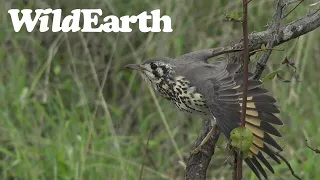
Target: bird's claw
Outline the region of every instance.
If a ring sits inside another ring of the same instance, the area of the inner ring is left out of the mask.
[[[190,152],[191,155],[195,155],[199,153],[200,152],[207,154],[208,152],[201,148],[203,147],[200,145],[199,146],[195,148],[195,149]]]

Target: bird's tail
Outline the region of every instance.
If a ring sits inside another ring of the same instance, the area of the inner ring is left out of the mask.
[[[262,164],[273,173],[275,173],[270,163],[266,160],[265,155],[269,156],[278,163],[281,163],[273,149],[277,149],[278,151],[282,151],[282,149],[274,139],[273,136],[281,137],[281,135],[275,126],[284,124],[276,115],[280,113],[279,109],[276,105],[276,100],[270,95],[266,89],[262,87],[262,82],[258,80],[253,80],[253,74],[249,73],[246,110],[245,127],[251,131],[254,135],[253,144],[250,148],[249,156],[245,160],[246,163],[260,180],[262,175],[267,179],[267,175],[262,165]],[[212,101],[207,101],[209,102],[208,106],[213,115],[216,119],[217,124],[221,131],[230,139],[230,132],[235,128],[240,126],[241,118],[241,111],[243,96],[243,73],[235,73],[240,69],[240,64],[229,64],[225,61],[220,62],[215,62],[212,64],[222,68],[223,69],[217,73],[215,78],[212,79],[213,89],[214,93]]]
[[[280,161],[272,148],[282,151],[282,148],[278,144],[273,138],[272,136],[282,137],[280,133],[273,125],[283,125],[282,121],[275,115],[280,113],[279,109],[276,105],[276,100],[272,96],[268,95],[268,91],[262,87],[262,82],[258,80],[248,80],[247,105],[245,124],[245,127],[249,129],[254,135],[253,144],[250,148],[249,156],[244,160],[248,166],[249,166],[259,179],[261,179],[261,173],[267,180],[267,175],[264,169],[261,165],[261,162],[266,167],[274,174],[274,170],[271,165],[266,159],[263,154],[265,154],[272,158],[276,162],[280,164]],[[236,83],[235,89],[238,91],[240,106],[242,106],[243,92],[243,85],[239,85],[244,82],[241,74],[233,76]],[[252,74],[249,75],[252,77]]]

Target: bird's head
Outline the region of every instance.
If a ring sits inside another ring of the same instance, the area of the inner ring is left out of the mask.
[[[173,67],[172,64],[170,64],[171,59],[169,58],[161,57],[159,58],[152,58],[148,60],[141,64],[129,64],[124,67],[126,68],[136,70],[138,70],[141,74],[145,80],[149,80],[153,83],[159,83],[162,79],[166,78],[168,74],[169,74]]]

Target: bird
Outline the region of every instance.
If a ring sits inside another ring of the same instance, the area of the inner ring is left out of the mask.
[[[243,73],[238,73],[242,65],[235,63],[229,63],[227,58],[223,58],[212,62],[208,60],[213,57],[213,52],[209,50],[200,50],[185,54],[176,58],[164,57],[153,57],[140,64],[127,64],[125,68],[138,71],[146,82],[150,83],[156,92],[166,99],[170,101],[180,110],[186,113],[199,114],[205,117],[210,117],[229,141],[231,131],[241,125],[241,111],[244,87],[243,82],[244,77]],[[270,162],[271,159],[280,164],[277,154],[283,150],[273,137],[282,137],[281,133],[277,130],[276,126],[284,124],[278,117],[280,111],[276,100],[263,85],[262,81],[253,79],[253,73],[249,72],[245,121],[245,127],[253,133],[253,143],[247,157],[243,160],[259,179],[263,178],[268,179],[268,176],[262,164],[274,175],[274,170]],[[270,157],[268,162],[266,156]]]

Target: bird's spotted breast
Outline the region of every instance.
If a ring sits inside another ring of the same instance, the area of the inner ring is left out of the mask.
[[[205,115],[206,115],[207,111],[207,107],[204,100],[202,95],[196,91],[196,87],[192,86],[189,81],[187,81],[184,77],[180,76],[179,76],[177,77],[176,77],[171,80],[165,81],[161,81],[161,82],[157,84],[155,89],[165,98],[173,102],[177,108],[178,107],[181,110],[185,112],[192,113],[199,113]]]

